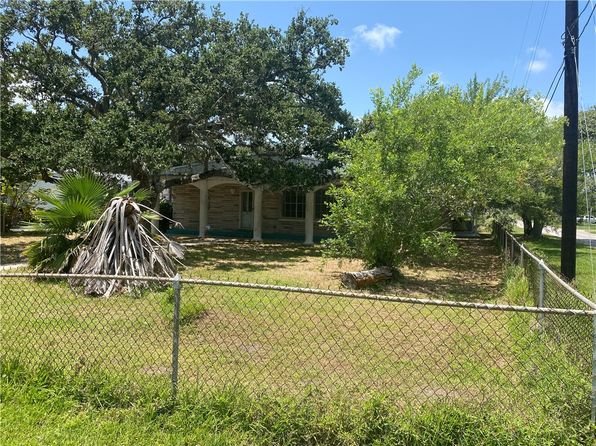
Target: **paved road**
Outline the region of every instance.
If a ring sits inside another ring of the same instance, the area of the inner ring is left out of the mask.
[[[577,229],[576,232],[576,236],[577,242],[582,244],[589,245],[591,244],[592,247],[596,247],[596,234],[593,234],[585,230]],[[543,230],[543,234],[557,237],[561,238],[561,229],[551,226],[546,226]],[[517,221],[517,227],[523,228],[523,221]]]

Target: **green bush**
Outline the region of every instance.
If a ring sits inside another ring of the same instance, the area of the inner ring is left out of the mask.
[[[420,83],[421,70],[414,66],[405,78],[397,80],[388,93],[378,90],[373,93],[374,110],[366,116],[358,134],[344,142],[340,157],[343,163],[341,184],[329,190],[331,198],[330,211],[323,221],[334,230],[336,237],[327,242],[329,251],[334,255],[346,255],[364,260],[368,266],[388,266],[398,268],[403,264],[444,260],[456,254],[451,234],[441,231],[452,219],[473,218],[490,209],[511,208],[517,199],[526,203],[547,206],[535,197],[550,194],[550,189],[541,184],[537,192],[527,185],[536,181],[519,182],[521,178],[537,179],[536,166],[546,164],[545,171],[556,164],[560,141],[560,124],[547,118],[538,102],[521,91],[508,90],[504,81],[482,82],[472,79],[466,89],[443,86],[436,75],[431,75],[426,82]]]

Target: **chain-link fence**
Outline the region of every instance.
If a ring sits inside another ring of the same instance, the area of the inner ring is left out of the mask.
[[[584,420],[590,416],[592,363],[582,359],[592,354],[591,338],[583,339],[576,359],[567,355],[569,344],[578,343],[585,327],[591,326],[595,313],[592,309],[547,308],[407,298],[352,292],[191,279],[127,278],[132,281],[143,281],[151,285],[135,296],[119,295],[108,298],[86,297],[76,283],[82,276],[0,273],[0,303],[2,307],[2,356],[30,363],[49,363],[72,371],[91,369],[172,386],[172,392],[210,392],[232,387],[256,394],[295,396],[315,393],[322,397],[347,396],[355,400],[375,394],[383,394],[401,404],[414,407],[437,402],[478,405],[528,416],[534,412],[565,411]],[[550,320],[572,327],[578,334],[561,336],[549,334]],[[109,276],[83,276],[91,280],[110,280]]]
[[[509,232],[504,229],[501,225],[495,224],[493,228],[495,239],[508,260],[522,267],[527,278],[531,297],[535,306],[549,308],[569,308],[591,310],[596,310],[596,303],[584,296],[563,279],[543,260],[530,251]],[[593,356],[590,346],[593,344],[594,328],[591,321],[578,321],[571,323],[567,320],[551,315],[540,316],[538,321],[542,329],[546,331],[549,335],[565,341],[567,352],[579,361],[588,364],[592,364]]]

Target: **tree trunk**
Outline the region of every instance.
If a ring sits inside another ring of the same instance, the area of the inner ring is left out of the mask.
[[[534,220],[533,223],[531,230],[528,235],[533,239],[537,239],[541,237],[544,226],[544,223],[540,221]]]
[[[527,217],[522,215],[523,227],[523,231],[524,235],[529,236],[532,230],[532,221],[531,219]]]
[[[340,275],[341,282],[345,287],[358,289],[380,282],[389,280],[394,276],[390,267],[379,267],[371,270],[355,272],[345,272]]]
[[[160,214],[160,206],[161,198],[160,196],[163,189],[162,188],[160,182],[154,179],[151,183],[151,189],[155,194],[153,206],[153,210],[157,213],[155,214]],[[151,229],[151,234],[154,236],[158,234],[159,219],[152,222]]]

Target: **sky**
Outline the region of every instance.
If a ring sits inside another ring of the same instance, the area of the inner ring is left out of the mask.
[[[444,84],[465,86],[469,79],[476,74],[480,80],[493,79],[502,74],[508,78],[513,86],[526,86],[534,94],[545,95],[563,59],[564,1],[514,1],[479,1],[457,2],[451,1],[345,2],[333,1],[289,2],[225,1],[220,5],[229,18],[235,18],[242,12],[261,25],[285,29],[301,7],[311,16],[334,16],[340,23],[331,30],[333,35],[349,39],[351,54],[342,70],[334,69],[325,75],[328,80],[336,83],[341,90],[346,108],[357,118],[371,110],[370,90],[379,87],[387,91],[397,78],[403,77],[414,63],[424,70],[425,75],[437,73]],[[585,108],[596,104],[596,12],[590,20],[580,41],[579,61],[580,81],[580,100]],[[563,78],[560,83],[547,112],[550,115],[563,115]],[[587,5],[586,12],[580,17],[580,32],[596,2],[581,0],[579,4],[580,11]]]

